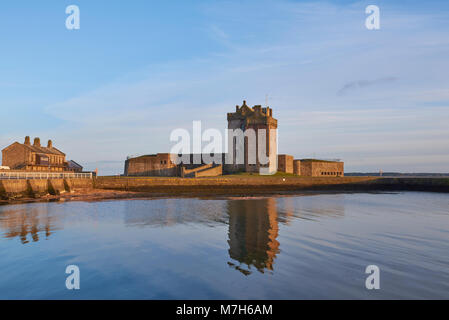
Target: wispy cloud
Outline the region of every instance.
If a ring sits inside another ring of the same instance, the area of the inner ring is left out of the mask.
[[[343,95],[354,90],[374,86],[387,84],[395,82],[395,81],[399,78],[390,76],[372,80],[359,80],[350,82],[345,84],[337,93],[337,95]]]

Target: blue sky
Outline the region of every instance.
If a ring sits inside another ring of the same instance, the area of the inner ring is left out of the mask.
[[[0,127],[0,149],[28,135],[54,140],[54,144],[88,169],[99,168],[100,174],[122,174],[125,156],[171,151],[170,132],[177,128],[192,129],[192,120],[201,120],[204,128],[226,128],[226,115],[245,99],[250,105],[265,104],[265,95],[279,122],[279,152],[291,154],[296,157],[341,158],[346,162],[346,171],[394,171],[449,172],[449,3],[445,1],[297,1],[276,0],[248,1],[120,1],[81,0],[29,1],[15,0],[0,4],[0,107],[3,120]],[[365,6],[372,4],[380,6],[381,30],[372,31],[365,29]],[[81,12],[81,29],[69,31],[65,27],[65,7],[72,4],[78,5]]]

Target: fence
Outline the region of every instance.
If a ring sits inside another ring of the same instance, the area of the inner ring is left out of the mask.
[[[88,179],[92,179],[92,173],[50,173],[28,172],[4,172],[0,171],[0,180],[19,179],[63,179],[67,178],[72,179],[77,178]]]

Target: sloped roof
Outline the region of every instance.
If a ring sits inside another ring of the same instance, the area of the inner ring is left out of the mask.
[[[82,166],[73,160],[69,160],[68,163],[69,167],[77,167],[82,169],[84,167]]]
[[[32,152],[49,154],[65,156],[65,153],[61,152],[61,151],[54,147],[50,148],[44,147],[39,147],[32,145],[20,144],[31,150]]]
[[[62,152],[58,149],[54,147],[50,148],[44,147],[38,147],[33,145],[29,145],[17,142],[14,142],[14,143],[3,149],[4,150],[6,150],[14,145],[19,145],[24,147],[28,149],[32,152],[36,153],[47,154],[56,155],[65,156],[65,153]]]

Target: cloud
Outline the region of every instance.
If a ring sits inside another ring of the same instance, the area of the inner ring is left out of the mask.
[[[390,76],[391,77],[385,77],[373,80],[363,80],[353,81],[346,84],[336,93],[340,96],[346,94],[351,91],[363,88],[380,85],[391,83],[396,81],[399,78]]]

